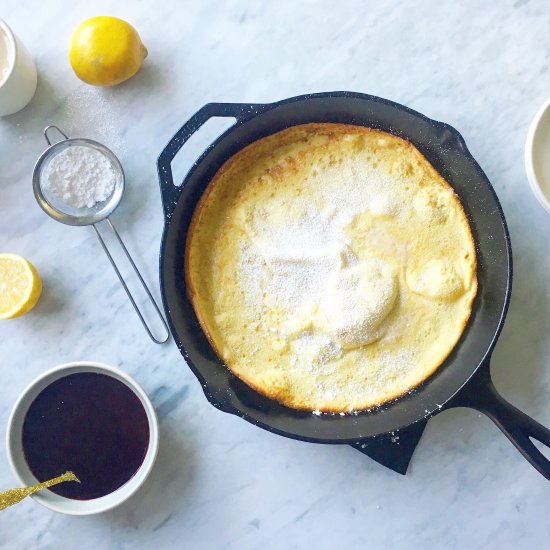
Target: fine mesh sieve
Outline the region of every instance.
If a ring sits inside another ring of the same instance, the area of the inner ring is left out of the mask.
[[[77,226],[91,225],[94,229],[102,247],[106,254],[145,329],[152,340],[157,344],[165,343],[169,337],[168,327],[164,318],[150,291],[118,232],[109,217],[119,204],[123,194],[125,181],[124,173],[121,163],[112,151],[99,142],[83,138],[70,138],[56,126],[51,125],[44,128],[44,135],[49,146],[42,154],[36,162],[33,173],[33,189],[36,200],[42,209],[55,220],[68,225]],[[86,147],[96,150],[109,160],[115,179],[113,191],[107,199],[92,206],[78,208],[67,204],[57,197],[50,189],[46,175],[49,164],[57,155],[69,147]],[[164,339],[157,339],[146,322],[123,277],[96,225],[103,220],[109,225],[138,278],[163,325],[166,332]],[[48,133],[55,129],[63,138],[53,144]]]

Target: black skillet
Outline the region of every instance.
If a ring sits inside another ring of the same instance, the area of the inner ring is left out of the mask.
[[[531,437],[550,447],[550,431],[504,400],[496,391],[491,380],[489,365],[491,354],[503,325],[511,293],[512,263],[510,240],[502,210],[490,182],[469,152],[461,135],[447,124],[437,122],[401,105],[373,96],[347,92],[329,92],[296,97],[270,104],[211,103],[204,106],[183,125],[158,157],[158,169],[165,219],[160,258],[160,278],[163,301],[172,334],[181,352],[201,384],[208,400],[218,409],[239,416],[256,425],[280,435],[310,442],[344,444],[407,427],[451,407],[470,407],[488,415],[526,458],[541,474],[550,480],[550,462],[530,440]],[[316,415],[287,408],[259,394],[231,374],[209,345],[187,296],[184,275],[184,255],[187,231],[196,205],[210,180],[225,161],[251,142],[290,126],[311,122],[334,122],[361,125],[380,129],[410,140],[427,158],[455,189],[469,218],[476,244],[479,288],[470,320],[461,339],[450,356],[434,375],[412,392],[377,410],[351,415]],[[211,117],[232,117],[236,122],[208,147],[192,167],[181,185],[175,186],[172,178],[171,161],[187,140]]]

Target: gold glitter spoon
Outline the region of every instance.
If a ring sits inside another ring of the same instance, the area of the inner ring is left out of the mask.
[[[73,472],[68,471],[57,477],[47,481],[39,483],[31,487],[11,489],[11,490],[0,492],[0,511],[1,511],[21,501],[25,498],[41,490],[58,484],[63,482],[72,481],[80,482]]]

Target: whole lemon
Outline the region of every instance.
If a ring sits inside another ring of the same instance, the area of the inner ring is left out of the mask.
[[[97,16],[84,21],[75,29],[70,40],[69,55],[71,66],[78,77],[85,82],[97,86],[112,86],[127,80],[137,73],[147,55],[147,50],[143,44],[136,30],[127,22],[118,18],[109,16]]]

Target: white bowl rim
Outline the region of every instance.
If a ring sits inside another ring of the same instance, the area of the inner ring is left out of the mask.
[[[539,130],[541,119],[550,108],[550,98],[548,98],[537,111],[529,127],[526,138],[524,159],[527,178],[532,191],[541,206],[550,214],[550,198],[543,193],[541,186],[534,167],[535,142],[537,138],[537,131]],[[550,123],[549,130],[550,132]]]
[[[10,413],[6,433],[6,446],[9,463],[14,474],[22,485],[26,485],[27,481],[21,473],[20,464],[15,459],[12,444],[12,431],[16,417],[26,413],[28,409],[23,411],[22,404],[39,384],[48,381],[46,385],[38,391],[31,401],[46,387],[51,383],[72,373],[83,372],[96,372],[100,371],[112,376],[125,384],[139,397],[148,417],[149,425],[149,445],[144,459],[139,468],[129,481],[115,491],[97,499],[85,500],[69,499],[48,491],[46,497],[40,492],[30,496],[35,500],[50,510],[64,514],[81,516],[102,513],[118,506],[131,497],[142,485],[152,469],[158,453],[159,441],[159,434],[158,421],[154,408],[148,396],[138,383],[129,375],[122,370],[103,363],[92,361],[76,361],[59,365],[42,373],[26,386],[17,399]],[[23,469],[35,479],[26,463]],[[95,503],[92,508],[89,503]],[[53,500],[63,504],[50,501]]]

